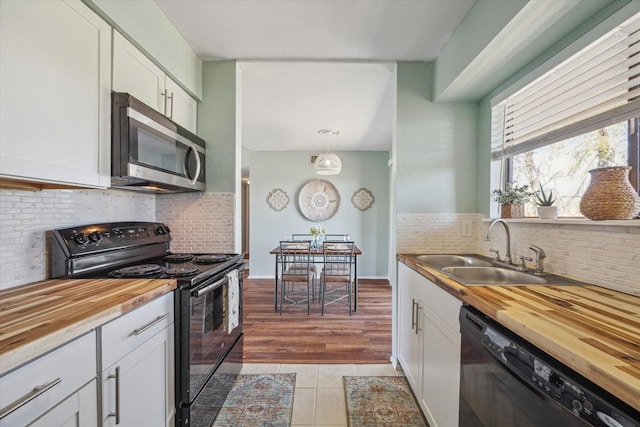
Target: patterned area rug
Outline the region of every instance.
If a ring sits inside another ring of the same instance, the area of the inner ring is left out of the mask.
[[[296,376],[295,374],[251,374],[241,375],[228,374],[233,385],[226,399],[219,408],[211,408],[217,412],[213,426],[218,427],[225,426],[242,427],[280,427],[289,426],[291,422]],[[228,384],[231,382],[223,381]]]
[[[348,425],[351,427],[396,426],[413,426],[428,427],[427,423],[405,377],[383,376],[343,376],[344,381],[346,400]]]

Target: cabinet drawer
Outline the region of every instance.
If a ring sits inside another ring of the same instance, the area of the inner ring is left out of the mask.
[[[103,371],[108,367],[165,328],[174,321],[173,293],[169,293],[150,302],[106,324],[101,327],[101,352],[102,356],[101,371]]]
[[[426,279],[424,279],[426,283],[423,290],[423,294],[426,303],[433,313],[435,314],[445,321],[448,326],[455,331],[459,331],[459,321],[458,319],[460,307],[462,306],[462,301],[445,291],[437,285]]]
[[[48,353],[7,374],[0,378],[0,411],[4,417],[0,419],[0,426],[13,426],[26,425],[53,407],[96,377],[96,335],[93,331]],[[21,402],[26,402],[21,406],[8,414],[9,409]]]

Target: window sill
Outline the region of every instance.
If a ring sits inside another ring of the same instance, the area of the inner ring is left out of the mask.
[[[542,224],[565,225],[593,226],[636,227],[640,227],[640,219],[624,220],[591,220],[584,218],[573,218],[543,219],[536,217],[526,217],[524,218],[519,218],[515,219],[509,218],[502,218],[509,223],[521,223]],[[482,222],[489,222],[496,218],[483,218]]]

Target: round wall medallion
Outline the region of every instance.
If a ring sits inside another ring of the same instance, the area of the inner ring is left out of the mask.
[[[271,209],[276,210],[274,211],[279,211],[285,208],[289,202],[289,198],[285,191],[281,189],[277,188],[270,192],[267,197],[267,203]]]
[[[304,185],[300,191],[298,199],[299,208],[304,217],[312,221],[323,221],[330,218],[336,213],[340,203],[340,195],[336,188],[329,182],[325,180],[312,180]]]
[[[374,200],[372,193],[364,188],[361,188],[354,193],[351,198],[352,204],[358,209],[362,211],[366,210],[373,204]]]

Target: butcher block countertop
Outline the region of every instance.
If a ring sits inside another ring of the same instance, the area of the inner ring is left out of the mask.
[[[535,285],[519,286],[464,286],[438,270],[424,265],[410,254],[399,254],[397,259],[453,295],[484,313],[638,410],[640,410],[640,298],[594,285],[574,286]]]
[[[0,375],[105,323],[175,289],[177,284],[174,279],[55,279],[37,282],[0,291]]]

